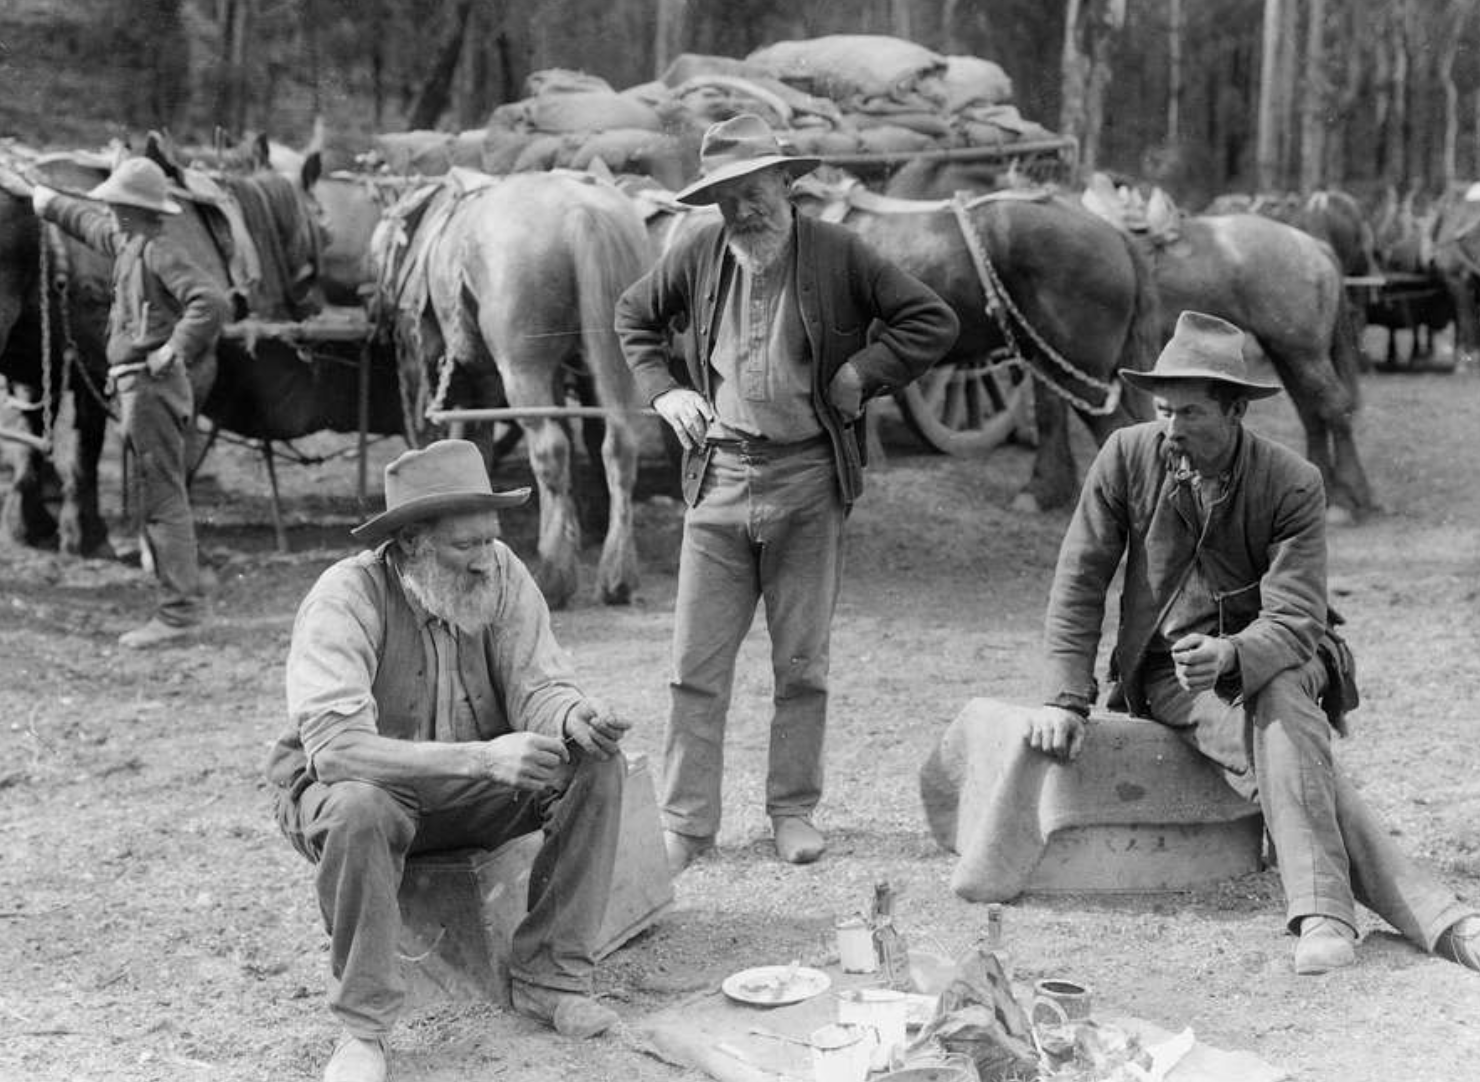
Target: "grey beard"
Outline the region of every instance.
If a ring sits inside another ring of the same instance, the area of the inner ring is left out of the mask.
[[[731,232],[728,237],[728,247],[741,267],[748,273],[753,274],[767,269],[783,254],[790,240],[790,231],[789,226],[778,229],[769,228],[743,233]]]
[[[402,580],[407,590],[429,613],[466,633],[476,634],[491,624],[497,614],[498,592],[491,583],[477,576],[461,574],[444,568],[432,556],[418,554],[407,557],[402,568]]]

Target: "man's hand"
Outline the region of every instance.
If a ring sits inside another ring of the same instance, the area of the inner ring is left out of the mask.
[[[159,377],[167,371],[177,358],[171,343],[167,342],[145,356],[145,363],[149,373],[152,377]]]
[[[481,774],[493,781],[520,789],[540,790],[552,787],[561,778],[561,770],[570,757],[561,739],[545,734],[521,731],[503,735],[479,745]]]
[[[1171,654],[1178,683],[1187,691],[1195,693],[1212,688],[1222,674],[1233,669],[1237,661],[1237,649],[1231,640],[1198,634],[1192,634],[1183,637],[1171,646]]]
[[[19,173],[5,166],[0,165],[0,189],[19,199],[30,200],[33,192],[34,186]]]
[[[563,725],[567,742],[572,742],[596,758],[606,760],[617,752],[619,742],[631,725],[629,721],[619,718],[612,710],[599,700],[586,698],[576,705],[568,714]]]
[[[703,443],[714,414],[708,402],[696,391],[686,388],[673,388],[654,398],[652,406],[673,430],[686,450],[697,450]]]
[[[835,373],[829,385],[828,394],[829,400],[847,421],[855,421],[862,411],[863,381],[859,372],[851,362],[844,362]]]
[[[1035,712],[1031,719],[1025,739],[1029,746],[1066,761],[1072,761],[1079,755],[1084,739],[1086,721],[1073,711],[1054,706],[1044,706]]]

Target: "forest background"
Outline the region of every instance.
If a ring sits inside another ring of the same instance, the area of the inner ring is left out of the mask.
[[[836,33],[878,33],[908,38],[948,55],[967,54],[994,60],[1010,74],[1023,115],[1081,140],[1081,168],[1108,168],[1164,187],[1193,207],[1217,193],[1343,187],[1374,203],[1387,190],[1433,196],[1451,181],[1480,174],[1480,0],[7,0],[0,8],[0,133],[40,146],[88,146],[162,127],[184,143],[207,143],[218,126],[231,134],[256,130],[301,147],[321,116],[329,133],[330,166],[345,166],[374,132],[415,128],[476,129],[499,104],[525,97],[524,80],[533,71],[555,67],[583,70],[621,89],[654,79],[680,52],[741,56],[770,42]]]

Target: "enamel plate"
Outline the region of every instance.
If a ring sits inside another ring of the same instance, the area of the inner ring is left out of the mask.
[[[754,1005],[775,1006],[801,1002],[827,990],[831,982],[827,974],[817,969],[782,965],[772,965],[753,968],[734,973],[722,982],[722,991],[733,1000]]]

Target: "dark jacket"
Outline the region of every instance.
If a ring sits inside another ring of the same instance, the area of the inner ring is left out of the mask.
[[[174,241],[164,236],[152,239],[130,237],[118,230],[110,215],[96,204],[56,194],[47,205],[44,216],[93,249],[112,258],[112,297],[106,353],[110,366],[140,361],[149,353],[168,342],[183,363],[192,364],[214,349],[216,339],[229,311],[226,296]]]
[[[1198,559],[1221,609],[1222,633],[1236,644],[1242,693],[1248,701],[1277,673],[1310,660],[1327,623],[1324,487],[1319,470],[1293,451],[1243,430],[1224,497],[1214,505],[1203,539],[1194,495],[1167,468],[1161,425],[1151,422],[1117,430],[1093,462],[1061,548],[1046,618],[1047,702],[1085,708],[1097,697],[1094,669],[1109,586],[1124,554],[1126,561],[1114,661],[1131,712],[1147,714],[1142,675],[1163,612]]]
[[[850,230],[797,214],[794,219],[797,300],[812,360],[812,401],[823,428],[832,440],[843,501],[850,506],[862,490],[862,426],[847,423],[827,397],[830,381],[844,362],[852,361],[863,380],[865,399],[897,390],[923,374],[954,344],[959,324],[953,312],[933,291],[874,252]],[[733,280],[735,265],[721,222],[695,231],[622,295],[616,308],[616,327],[641,394],[649,402],[676,386],[688,386],[712,400],[710,364],[723,299],[721,283]],[[707,462],[707,453],[684,456],[684,494],[692,505]],[[670,369],[667,350],[670,328],[679,343],[685,367],[677,379]]]

